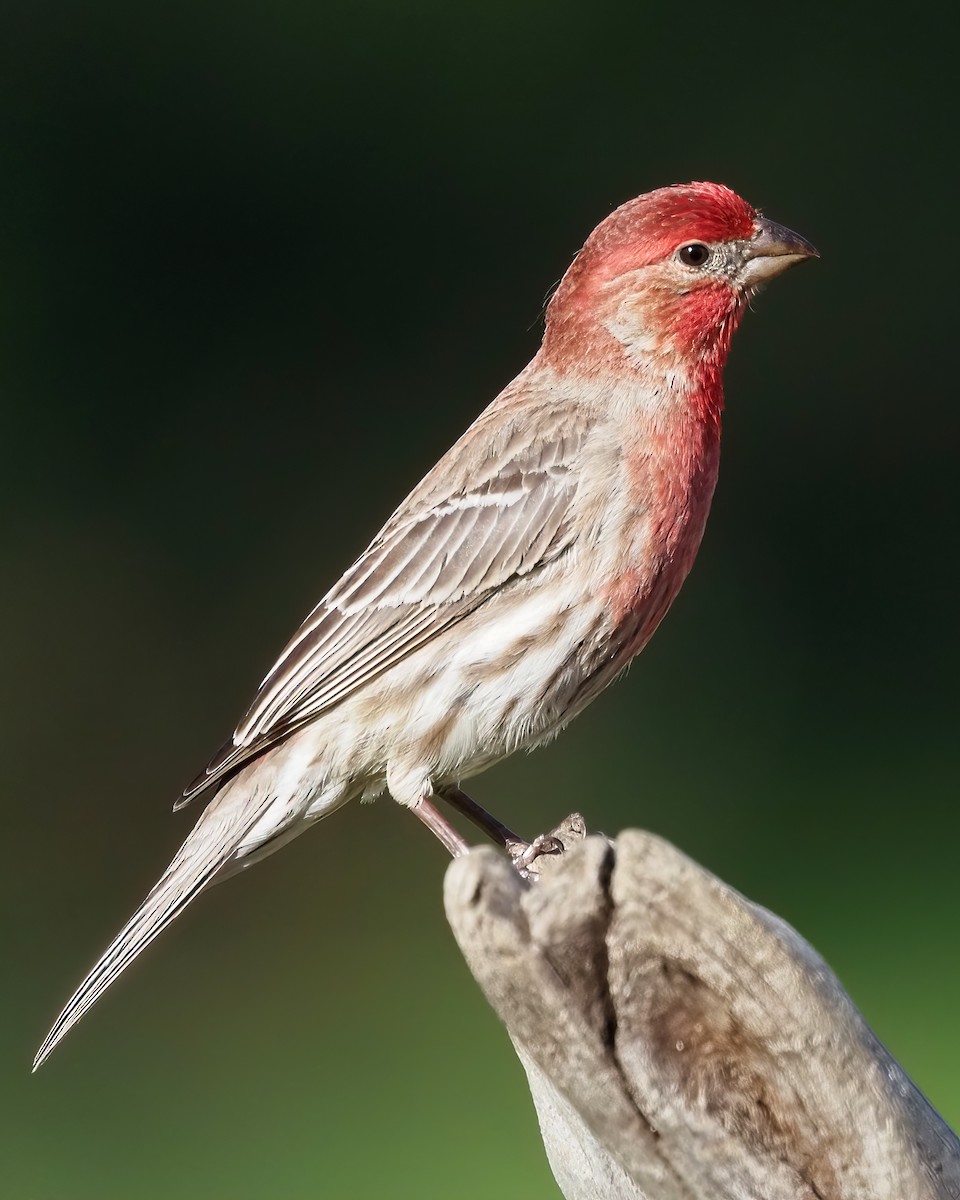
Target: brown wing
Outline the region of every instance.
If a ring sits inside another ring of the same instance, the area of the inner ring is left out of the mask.
[[[178,807],[350,695],[471,612],[505,584],[555,559],[571,544],[570,512],[576,489],[584,425],[572,405],[552,403],[488,410],[417,487],[361,556],[307,618],[263,682],[233,738],[186,791]],[[530,445],[524,431],[531,423],[539,430],[536,445]]]

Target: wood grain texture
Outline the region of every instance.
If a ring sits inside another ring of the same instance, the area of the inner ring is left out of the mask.
[[[960,1195],[960,1142],[873,1034],[829,967],[796,931],[713,876],[662,839],[636,830],[615,838],[586,837],[575,821],[554,832],[568,847],[562,857],[542,859],[540,879],[525,882],[498,851],[483,847],[450,864],[444,897],[448,919],[471,971],[508,1030],[529,1080],[551,1166],[566,1200],[956,1200]]]

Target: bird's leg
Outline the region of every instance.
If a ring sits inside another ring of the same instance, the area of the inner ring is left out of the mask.
[[[470,848],[468,844],[427,798],[421,797],[410,809],[444,846],[454,859],[466,855]]]
[[[563,848],[558,839],[542,835],[529,842],[516,834],[455,785],[446,785],[437,789],[437,794],[476,825],[500,845],[504,847],[516,866],[523,870],[542,854],[561,852]]]
[[[495,842],[508,849],[512,846],[526,847],[527,842],[489,813],[458,787],[454,785],[445,785],[437,788],[437,794],[484,832]]]

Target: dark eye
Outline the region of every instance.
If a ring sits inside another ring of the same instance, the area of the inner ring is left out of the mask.
[[[687,266],[696,268],[703,267],[708,261],[710,257],[710,249],[702,243],[692,243],[679,248],[678,255],[680,261]]]

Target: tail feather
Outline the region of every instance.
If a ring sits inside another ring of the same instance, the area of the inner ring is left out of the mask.
[[[62,1039],[127,967],[213,879],[228,862],[247,832],[273,799],[270,793],[250,795],[249,782],[236,780],[213,799],[163,875],[151,890],[141,905],[94,966],[63,1009],[37,1053],[33,1065],[34,1072]]]

